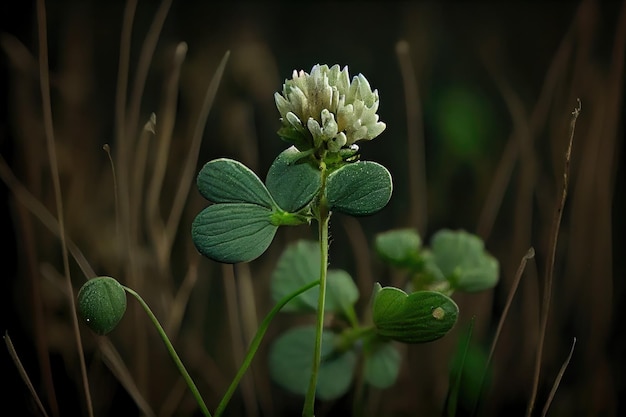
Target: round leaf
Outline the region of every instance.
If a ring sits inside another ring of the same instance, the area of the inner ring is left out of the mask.
[[[279,259],[271,280],[271,292],[275,302],[320,277],[320,266],[321,262],[319,244],[313,241],[300,240],[287,247]],[[358,300],[359,292],[351,276],[345,270],[328,270],[325,310],[335,312],[346,312]],[[281,311],[286,312],[313,312],[317,311],[319,292],[319,287],[314,287],[289,302]]]
[[[366,357],[365,361],[364,374],[366,381],[371,385],[378,388],[383,389],[387,388],[393,385],[396,381],[399,373],[401,361],[401,357],[400,353],[395,346],[390,343],[379,343],[374,348]]]
[[[248,203],[255,204],[269,208],[275,207],[276,205],[265,186],[254,172],[240,162],[231,159],[223,158],[219,158],[206,163],[200,171],[197,178],[197,186],[200,193],[208,200],[215,203]]]
[[[369,161],[360,161],[345,165],[330,174],[327,179],[327,196],[331,209],[355,216],[370,215],[383,209],[390,200],[393,188],[391,175],[385,167],[377,163]]]
[[[419,253],[421,246],[421,238],[415,229],[400,229],[392,230],[378,234],[375,239],[375,248],[378,254],[386,261],[392,265],[399,267],[405,267],[409,268],[414,267],[419,263]]]
[[[273,300],[277,301],[300,288],[310,282],[319,279],[320,263],[320,251],[319,246],[316,242],[304,240],[300,240],[296,242],[288,245],[280,257],[271,279],[271,292]],[[285,305],[281,311],[286,312],[312,312],[317,310],[317,303],[319,292],[319,288],[315,287],[295,298]]]
[[[127,304],[126,293],[121,284],[113,278],[105,276],[89,279],[81,288],[77,296],[77,310],[78,314],[83,320],[87,326],[96,333],[102,335],[106,334],[113,330],[122,318],[125,312]]]
[[[325,303],[325,310],[339,313],[343,313],[347,316],[349,315],[359,297],[359,292],[354,281],[348,272],[338,269],[332,269],[328,271],[327,282],[327,289]],[[316,287],[318,291],[318,293],[320,288]]]
[[[433,260],[454,289],[473,292],[491,288],[497,283],[499,276],[499,262],[485,250],[483,241],[477,236],[462,230],[454,231],[445,229],[436,233],[431,240],[431,247],[433,255]]]
[[[383,287],[376,293],[373,304],[373,320],[379,334],[397,341],[408,343],[420,343],[429,342],[443,337],[456,323],[459,310],[455,302],[445,295],[435,291],[418,291],[408,295],[403,291],[394,287]]]
[[[284,151],[275,159],[270,168],[267,175],[266,182],[267,187],[272,196],[280,208],[288,212],[293,212],[297,211],[306,205],[314,198],[321,186],[321,178],[320,171],[310,161],[308,157],[303,157],[303,153],[293,146]]]
[[[257,258],[268,248],[278,228],[270,222],[272,210],[254,204],[230,203],[212,205],[206,208],[197,215],[192,224],[192,240],[201,254],[218,262],[229,263],[247,262]]]
[[[441,292],[447,295],[451,295],[454,291],[450,284],[434,260],[434,255],[429,249],[425,249],[420,252],[421,266],[419,273],[415,274],[411,277],[412,291],[421,290],[433,290]]]
[[[307,391],[311,372],[315,337],[315,328],[311,326],[292,328],[275,340],[271,347],[269,355],[269,368],[272,379],[285,389],[296,394],[305,395]],[[340,397],[347,392],[351,384],[357,359],[355,352],[351,350],[344,352],[336,352],[334,347],[337,336],[329,331],[324,331],[322,337],[322,360],[320,365],[316,395],[320,400],[332,400]]]

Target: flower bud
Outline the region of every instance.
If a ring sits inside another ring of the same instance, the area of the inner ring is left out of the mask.
[[[115,328],[125,313],[127,303],[125,290],[120,283],[113,278],[104,276],[91,279],[84,284],[80,290],[77,297],[77,310],[79,315],[83,320],[87,326],[91,328],[94,332],[100,335],[105,335]]]

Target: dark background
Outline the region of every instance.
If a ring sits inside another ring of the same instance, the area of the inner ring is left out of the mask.
[[[463,228],[483,236],[487,248],[501,261],[502,277],[498,287],[483,294],[458,294],[461,316],[458,329],[439,342],[407,349],[399,382],[388,390],[370,393],[371,415],[402,416],[440,415],[447,387],[447,370],[455,345],[472,317],[477,319],[473,339],[479,353],[488,349],[523,253],[532,245],[537,253],[524,275],[495,353],[492,383],[483,401],[482,415],[523,415],[531,390],[541,300],[554,210],[559,197],[570,117],[579,97],[582,103],[572,150],[571,181],[558,242],[550,317],[536,411],[538,415],[575,336],[578,342],[548,415],[613,416],[623,414],[625,341],[622,326],[624,307],[624,47],[626,40],[626,3],[585,0],[581,2],[244,2],[174,1],[168,11],[150,67],[131,141],[153,111],[158,125],[175,45],[184,41],[188,49],[182,66],[167,174],[159,203],[163,213],[170,208],[204,92],[226,50],[231,54],[205,129],[196,167],[217,156],[239,159],[263,177],[274,157],[286,146],[275,134],[280,122],[272,98],[295,68],[307,71],[316,63],[348,65],[351,76],[362,72],[381,95],[379,115],[388,127],[380,137],[362,146],[361,158],[375,160],[389,168],[394,178],[394,198],[381,213],[362,219],[332,218],[331,265],[348,269],[362,283],[371,280],[388,283],[397,278],[367,250],[375,233],[395,227],[418,227],[425,242],[440,227]],[[177,342],[212,410],[236,368],[224,294],[228,292],[220,266],[197,257],[188,239],[189,222],[205,204],[192,187],[167,267],[155,267],[155,246],[148,228],[139,236],[137,253],[118,253],[111,168],[103,144],[116,148],[115,98],[124,2],[52,1],[46,3],[52,104],[67,231],[98,274],[123,277],[130,256],[140,264],[144,280],[140,291],[159,316],[166,316],[190,264],[198,265],[198,281],[187,303]],[[59,242],[2,182],[2,332],[7,332],[47,408],[46,381],[52,378],[60,415],[86,415],[67,300],[63,293],[63,266]],[[56,210],[43,129],[37,60],[38,46],[35,2],[5,1],[0,6],[1,49],[0,154],[16,177],[53,214]],[[151,327],[139,335],[127,324],[109,336],[134,374],[152,409],[167,415],[167,399],[175,398],[177,375]],[[95,337],[83,332],[96,415],[137,412],[135,405],[103,363]],[[229,415],[292,415],[300,412],[302,400],[269,383],[263,359],[263,348],[246,392],[256,392],[260,412],[252,414],[246,394],[235,398]],[[424,157],[407,152],[407,91],[395,49],[400,39],[408,42],[423,122]],[[281,230],[268,253],[250,265],[257,312],[260,318],[271,308],[267,280],[284,244],[299,237],[314,237],[311,230]],[[1,405],[13,415],[38,414],[9,354],[3,348]],[[135,12],[128,81],[133,84],[142,45],[160,2],[140,1]],[[318,408],[319,415],[348,415],[351,395]],[[491,221],[484,209],[501,179],[507,187]],[[424,194],[411,179],[411,165],[425,161],[427,187]],[[172,415],[199,415],[191,399],[185,396]],[[76,291],[85,278],[72,262],[72,278]],[[521,143],[512,164],[504,162],[511,143]],[[290,321],[283,319],[267,335],[270,341]],[[459,415],[470,415],[471,406],[461,402]],[[138,343],[145,343],[141,360],[136,356]],[[155,155],[156,141],[148,150],[149,159]],[[240,300],[244,323],[246,302]],[[415,215],[418,206],[428,217]]]

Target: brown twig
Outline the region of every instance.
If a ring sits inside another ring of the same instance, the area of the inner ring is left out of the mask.
[[[561,380],[564,374],[566,369],[570,362],[573,354],[576,343],[576,338],[574,338],[570,351],[558,374],[556,378],[545,405],[542,411],[542,417],[546,416],[550,405],[555,395]]]
[[[160,201],[166,170],[168,164],[172,139],[176,118],[180,76],[182,67],[187,51],[187,44],[182,42],[177,45],[175,50],[172,69],[170,76],[166,83],[164,102],[159,115],[159,128],[157,132],[156,143],[157,148],[146,198],[146,223],[154,245],[160,271],[166,271],[169,265],[173,236],[164,236],[164,222],[160,212]]]
[[[7,186],[15,197],[17,201],[21,204],[45,226],[49,230],[56,236],[60,237],[59,222],[42,203],[37,200],[15,176],[4,159],[0,155],[0,178]],[[66,236],[66,241],[68,249],[83,273],[88,278],[97,276],[82,252],[70,238]]]
[[[236,361],[235,369],[243,361],[246,351],[243,341],[243,336],[240,313],[238,306],[237,290],[234,265],[227,265],[222,265],[225,299],[228,315],[230,333],[234,360]],[[247,375],[242,379],[240,384],[246,415],[253,416],[258,416],[258,411],[256,405],[256,401],[252,375]]]
[[[541,365],[550,307],[554,267],[558,237],[569,184],[569,174],[572,148],[576,122],[581,110],[581,103],[578,99],[578,105],[572,113],[569,130],[569,140],[565,155],[561,196],[557,204],[552,225],[552,232],[550,236],[550,250],[546,264],[544,290],[541,311],[541,324],[534,373],[534,379],[531,396],[528,405],[526,416],[530,417],[534,408],[539,384]]]
[[[415,70],[411,62],[410,47],[408,41],[402,40],[396,44],[396,52],[404,85],[406,114],[407,118],[407,132],[408,182],[410,203],[409,208],[410,225],[422,233],[426,234],[428,212],[427,207],[427,192],[425,158],[424,132],[420,94],[416,78]]]
[[[505,321],[520,283],[522,275],[525,270],[527,262],[535,256],[535,251],[532,246],[522,258],[515,275],[513,283],[509,291],[507,299],[502,313],[499,320],[492,342],[487,360],[485,364],[485,368],[483,376],[481,380],[481,384],[479,392],[478,401],[480,401],[480,392],[482,392],[486,374],[491,364],[496,347]],[[474,408],[472,415],[476,415],[476,413],[480,404],[478,402]]]
[[[9,354],[11,357],[17,368],[19,373],[34,399],[37,406],[44,417],[48,417],[46,410],[37,393],[23,365],[7,332],[5,332],[4,338]]]
[[[39,60],[40,82],[44,126],[47,148],[56,203],[57,214],[59,225],[62,254],[66,283],[69,294],[69,302],[72,318],[73,331],[80,361],[80,367],[87,410],[89,416],[93,417],[93,409],[82,343],[80,335],[72,282],[70,275],[69,259],[65,231],[62,195],[54,134],[48,67],[47,30],[45,0],[38,0],[37,5],[38,34],[39,42]]]
[[[545,123],[558,81],[562,78],[573,49],[573,35],[577,19],[585,11],[582,6],[578,8],[577,17],[573,19],[567,33],[562,40],[546,73],[539,96],[530,115],[528,126],[532,138],[535,134]],[[477,234],[486,240],[491,233],[497,215],[519,154],[519,144],[513,133],[507,142],[505,150],[494,175],[494,180],[488,193],[478,221]]]
[[[115,348],[111,341],[106,337],[97,337],[96,339],[99,348],[103,355],[104,362],[121,384],[126,390],[137,406],[146,417],[154,417],[155,414],[150,405],[141,393],[127,367],[119,353]]]
[[[116,88],[115,107],[115,125],[116,131],[115,158],[121,170],[120,174],[124,179],[121,185],[124,192],[120,192],[114,169],[114,161],[110,160],[115,183],[115,191],[116,235],[120,245],[128,251],[130,243],[122,235],[122,227],[128,226],[129,211],[125,210],[128,206],[127,195],[127,162],[129,158],[130,144],[126,136],[126,104],[128,85],[132,31],[138,0],[128,0],[125,5],[120,40],[120,50]],[[134,286],[133,282],[129,283]]]
[[[535,251],[532,246],[523,257],[516,272],[513,284],[510,290],[494,336],[486,364],[486,368],[488,368],[493,357],[498,340],[509,310],[525,269],[527,262],[535,256]]]

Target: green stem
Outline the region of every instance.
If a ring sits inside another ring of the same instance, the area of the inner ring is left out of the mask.
[[[364,340],[375,336],[377,331],[375,327],[372,325],[365,327],[359,327],[349,328],[343,331],[339,340],[340,340],[337,344],[338,348],[342,351],[347,351],[353,348],[354,344],[360,339]]]
[[[357,315],[353,305],[348,305],[343,311],[343,313],[345,317],[353,328],[355,328],[359,327],[359,323]]]
[[[323,161],[320,165],[322,182],[320,191],[318,212],[320,255],[320,270],[319,291],[316,326],[316,335],[314,349],[314,354],[312,364],[311,375],[303,409],[302,417],[313,417],[318,376],[321,361],[322,341],[322,337],[324,326],[324,318],[326,287],[327,270],[328,264],[328,243],[330,212],[325,191],[326,176],[327,176],[326,166]]]
[[[171,356],[191,391],[205,417],[212,417],[195,384],[183,364],[160,323],[149,307],[137,292],[129,288],[124,286],[125,291],[126,291],[137,299],[146,312],[153,323],[166,346]]]
[[[218,417],[222,414],[235,391],[240,381],[250,365],[257,350],[268,328],[271,321],[278,312],[290,301],[296,297],[319,284],[320,280],[316,280],[302,287],[296,291],[282,298],[267,315],[261,323],[251,343],[247,353],[241,366],[234,378],[215,411],[214,417]]]

